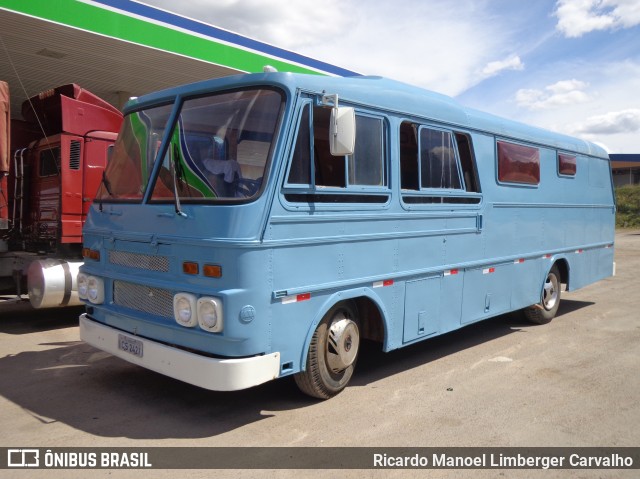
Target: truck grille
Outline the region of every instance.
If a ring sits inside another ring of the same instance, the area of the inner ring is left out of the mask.
[[[158,316],[169,318],[173,318],[173,293],[167,290],[116,280],[114,286],[113,298],[116,305]]]
[[[142,254],[119,251],[109,251],[109,262],[112,264],[140,269],[163,272],[169,272],[169,261],[167,257]]]

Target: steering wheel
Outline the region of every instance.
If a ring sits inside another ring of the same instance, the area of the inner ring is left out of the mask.
[[[262,177],[257,179],[241,178],[237,179],[236,196],[243,197],[251,197],[255,195],[258,191],[262,183]]]

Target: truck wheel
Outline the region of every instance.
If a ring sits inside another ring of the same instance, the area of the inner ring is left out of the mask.
[[[527,320],[536,324],[548,324],[555,316],[559,307],[561,292],[561,279],[559,271],[555,264],[549,272],[545,281],[540,303],[536,304],[524,309],[524,314]]]
[[[294,375],[298,387],[304,393],[316,398],[325,399],[331,398],[339,393],[345,388],[352,376],[358,353],[360,338],[357,316],[354,308],[348,303],[340,303],[332,308],[324,317],[315,331],[310,344],[306,364],[306,370]]]

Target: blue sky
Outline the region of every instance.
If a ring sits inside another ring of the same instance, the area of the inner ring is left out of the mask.
[[[502,116],[598,142],[612,153],[640,153],[640,0],[529,0],[525,2],[509,0],[369,0],[192,0],[185,2],[170,0],[144,0],[144,2],[284,48],[365,74],[382,75],[454,96],[465,105]]]

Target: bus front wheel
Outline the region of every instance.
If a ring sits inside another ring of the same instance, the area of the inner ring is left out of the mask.
[[[540,303],[536,304],[524,309],[525,317],[531,322],[537,324],[545,324],[550,322],[555,316],[559,307],[561,292],[561,278],[558,267],[554,265],[549,272],[545,280]]]
[[[345,388],[352,376],[357,358],[360,340],[360,335],[357,316],[355,308],[350,303],[340,303],[332,308],[324,317],[316,329],[310,343],[306,364],[306,369],[294,376],[297,385],[301,391],[313,397],[324,399],[330,398],[338,394]]]

